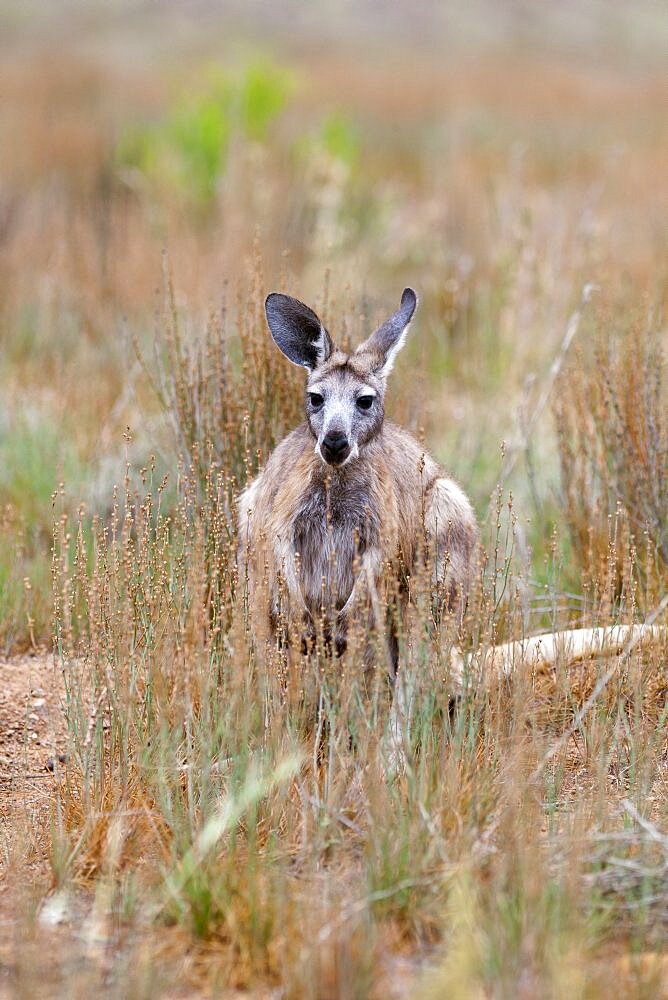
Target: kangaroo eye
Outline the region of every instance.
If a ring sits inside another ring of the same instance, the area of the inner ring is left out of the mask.
[[[356,401],[357,407],[362,410],[369,410],[373,403],[375,397],[369,395],[359,397]]]
[[[318,393],[309,393],[309,399],[312,407],[317,408],[321,407],[324,401],[324,397]]]

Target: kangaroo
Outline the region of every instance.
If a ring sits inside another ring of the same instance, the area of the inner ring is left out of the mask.
[[[351,354],[338,349],[316,313],[299,300],[283,294],[269,294],[265,306],[269,330],[278,348],[289,361],[306,369],[305,421],[278,444],[261,472],[238,499],[240,559],[247,581],[256,624],[263,612],[271,634],[275,634],[278,620],[298,621],[304,641],[313,640],[319,621],[338,655],[344,653],[351,616],[368,613],[370,626],[383,630],[382,579],[389,565],[398,580],[405,580],[422,554],[429,553],[435,591],[442,595],[441,605],[461,617],[472,574],[478,534],[475,516],[467,496],[409,432],[384,419],[384,402],[387,380],[406,335],[418,302],[414,290],[405,288],[399,309]],[[398,666],[398,644],[395,633],[388,640],[388,672],[393,682]]]

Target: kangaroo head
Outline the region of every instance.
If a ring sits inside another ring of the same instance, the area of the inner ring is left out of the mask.
[[[411,288],[405,288],[399,309],[349,356],[337,348],[317,315],[307,306],[295,298],[277,293],[269,294],[265,305],[268,324],[272,337],[283,354],[293,363],[307,370],[305,405],[307,422],[315,441],[315,453],[328,465],[341,467],[357,458],[365,446],[380,433],[384,417],[384,399],[387,377],[392,368],[395,356],[404,344],[407,330],[417,304],[417,296]]]

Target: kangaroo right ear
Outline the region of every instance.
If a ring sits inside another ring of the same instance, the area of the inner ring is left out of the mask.
[[[292,297],[278,293],[272,293],[266,298],[265,309],[269,328],[273,339],[283,354],[294,364],[313,371],[324,363],[332,353],[334,348],[331,338],[318,317],[307,305]]]
[[[370,353],[376,356],[376,363],[373,368],[376,374],[385,378],[391,370],[397,353],[403,347],[408,329],[417,305],[417,297],[412,288],[406,287],[403,292],[399,309],[384,323],[357,349],[357,353]]]

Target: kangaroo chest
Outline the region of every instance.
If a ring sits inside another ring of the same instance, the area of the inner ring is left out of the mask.
[[[380,513],[370,501],[368,485],[343,483],[335,481],[326,488],[324,484],[311,484],[300,501],[294,517],[292,545],[299,558],[300,585],[307,608],[317,615],[322,607],[330,613],[341,609],[351,594],[359,561],[368,548],[380,546]]]

